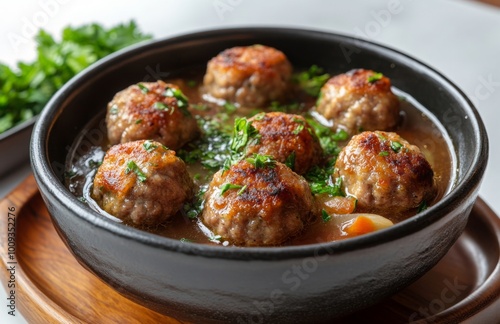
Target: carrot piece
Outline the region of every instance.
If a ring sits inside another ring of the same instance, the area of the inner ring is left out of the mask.
[[[348,227],[344,230],[350,235],[355,236],[364,234],[372,232],[376,230],[376,228],[373,222],[370,218],[363,216],[358,216],[349,227]]]

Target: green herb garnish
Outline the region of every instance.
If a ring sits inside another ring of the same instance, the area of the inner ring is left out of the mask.
[[[252,156],[245,159],[245,160],[253,165],[257,168],[274,168],[276,164],[276,160],[271,156],[258,154],[253,154]]]
[[[180,89],[172,88],[168,87],[165,89],[164,96],[169,97],[175,97],[173,98],[177,99],[177,106],[180,108],[189,106],[188,105],[188,98],[184,95]]]
[[[149,91],[149,90],[144,84],[140,83],[136,85],[140,88],[140,89],[143,94],[147,94]]]
[[[156,149],[158,146],[154,144],[153,143],[152,141],[148,140],[146,140],[143,144],[144,149],[149,153]],[[165,149],[167,149],[166,146]]]
[[[373,83],[377,81],[382,79],[385,76],[381,73],[375,73],[373,74],[367,77],[369,78],[367,79],[368,83]]]
[[[224,184],[220,187],[221,191],[220,195],[222,196],[227,191],[231,189],[240,189],[244,187],[240,185],[230,184],[232,183],[227,183],[225,184]]]
[[[136,174],[139,181],[142,182],[146,181],[147,179],[146,175],[143,173],[134,161],[130,161],[127,163],[127,167],[124,173],[129,174],[130,172],[134,172]]]
[[[93,159],[89,159],[91,160],[88,160],[88,165],[91,169],[95,169],[99,167],[102,163],[101,161],[94,161]]]
[[[165,103],[161,102],[155,102],[153,106],[155,109],[169,111],[171,115],[174,111],[174,109],[170,107],[168,107]]]
[[[331,220],[332,217],[323,209],[322,209],[321,213],[322,213],[321,217],[322,217],[323,222],[325,222],[325,223]]]
[[[379,156],[385,157],[389,155],[389,152],[385,151],[381,151],[379,154]]]
[[[258,140],[259,136],[258,132],[246,118],[236,118],[234,123],[233,136],[231,142],[230,147],[233,152],[241,152],[250,142]]]
[[[292,81],[298,84],[301,89],[308,94],[316,98],[320,93],[322,86],[327,82],[330,77],[329,73],[324,73],[324,70],[316,65],[312,65],[308,70],[294,75],[292,77]]]
[[[277,101],[272,101],[268,109],[269,111],[291,113],[296,112],[302,109],[302,105],[297,102],[286,104],[282,104]]]
[[[395,141],[391,141],[391,148],[394,152],[398,153],[401,149],[404,146],[399,142]]]
[[[193,88],[197,86],[197,81],[193,80],[189,80],[188,82],[187,80],[187,86]]]
[[[135,124],[141,124],[143,120],[141,119],[139,119],[135,121]]]
[[[333,140],[338,141],[345,141],[349,138],[349,134],[344,130],[338,130],[332,137]]]
[[[237,110],[237,108],[233,103],[229,102],[226,101],[223,106],[226,112],[231,115],[232,114]]]
[[[193,241],[189,239],[185,238],[181,238],[180,241],[180,242],[185,243],[192,243]]]
[[[287,165],[290,169],[294,170],[295,166],[296,154],[294,150],[286,159],[285,161],[285,165]]]
[[[418,207],[418,213],[425,211],[428,207],[427,203],[426,201],[422,201],[420,205]]]

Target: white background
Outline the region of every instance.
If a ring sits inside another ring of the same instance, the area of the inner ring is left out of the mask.
[[[500,182],[500,169],[496,164],[500,159],[500,65],[500,9],[463,0],[360,0],[356,1],[322,0],[288,1],[284,0],[143,0],[139,1],[125,0],[118,1],[86,0],[32,0],[14,1],[0,0],[0,62],[12,64],[19,60],[30,60],[34,58],[33,28],[43,27],[53,34],[59,34],[62,28],[70,24],[74,26],[95,21],[109,26],[135,19],[142,31],[154,34],[156,38],[182,33],[226,26],[291,26],[318,29],[354,35],[384,44],[409,54],[437,69],[453,81],[472,98],[485,122],[490,139],[490,153],[489,164],[480,194],[496,212],[500,212],[499,186]],[[30,172],[27,164],[8,176],[0,178],[0,198],[4,196]],[[7,315],[5,292],[0,288],[0,323],[25,323],[18,315],[14,319]],[[399,2],[397,14],[384,15],[388,7]]]

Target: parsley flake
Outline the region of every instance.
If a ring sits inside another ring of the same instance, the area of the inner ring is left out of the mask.
[[[382,79],[385,76],[381,73],[375,73],[373,74],[367,77],[369,78],[367,79],[368,83],[373,83],[377,81]]]
[[[322,209],[321,213],[322,213],[321,217],[322,217],[323,222],[326,223],[331,220],[332,217],[323,209]]]
[[[141,182],[142,182],[146,181],[147,177],[140,169],[134,161],[129,161],[127,164],[127,169],[126,167],[125,173],[128,174],[131,172],[133,172],[137,175],[137,179]]]
[[[156,149],[158,146],[154,144],[153,143],[152,141],[148,140],[143,143],[143,145],[144,149],[149,153]]]
[[[140,83],[136,85],[140,88],[140,89],[143,94],[147,94],[149,91],[149,90],[144,84]]]
[[[244,187],[240,185],[230,184],[232,183],[227,183],[225,184],[224,184],[220,187],[221,191],[220,195],[222,196],[226,192],[229,190],[234,189],[240,189]]]
[[[391,141],[391,148],[394,152],[398,153],[401,149],[404,146],[399,142],[395,141]]]

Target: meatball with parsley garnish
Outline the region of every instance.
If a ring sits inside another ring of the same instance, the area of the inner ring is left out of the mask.
[[[188,110],[188,100],[178,87],[172,84],[168,84],[162,81],[146,83],[140,83],[131,86],[115,95],[112,101],[108,104],[106,120],[109,140],[111,144],[125,143],[130,141],[150,139],[156,141],[176,151],[185,144],[199,136],[200,131],[197,123]]]
[[[351,136],[362,131],[373,131],[378,130],[385,131],[393,129],[398,124],[400,116],[399,100],[391,90],[391,80],[379,73],[370,70],[358,69],[332,77],[322,88],[319,97],[316,110],[327,119],[333,121],[334,127],[346,130]]]
[[[175,155],[174,151],[170,150],[159,142],[148,140],[140,140],[116,145],[111,147],[106,154],[102,163],[98,169],[93,182],[92,197],[103,210],[127,223],[142,227],[151,227],[163,223],[178,212],[184,205],[192,199],[195,193],[195,186],[183,161]]]
[[[356,211],[395,216],[428,203],[436,196],[436,190],[434,179],[434,172],[425,157],[417,146],[412,145],[395,133],[377,131],[375,132],[364,132],[353,137],[340,153],[335,164],[336,176],[341,178],[343,191],[357,197],[357,204]]]
[[[308,222],[312,220],[315,215],[314,200],[308,184],[305,179],[295,173],[285,165],[276,161],[270,157],[257,154],[232,164],[227,170],[220,170],[214,176],[205,195],[205,201],[201,219],[205,225],[223,240],[235,245],[244,246],[271,246],[280,245],[300,232]]]
[[[303,116],[278,112],[265,113],[261,113],[248,120],[258,133],[259,137],[258,141],[254,141],[249,144],[246,149],[246,154],[249,155],[256,153],[264,155],[270,155],[279,162],[284,163],[299,174],[303,174],[308,171],[311,167],[320,163],[323,157],[323,151],[318,138],[311,127]]]
[[[288,89],[292,71],[292,67],[286,56],[280,51],[274,48],[262,45],[252,45],[254,46],[236,47],[227,49],[219,54],[208,62],[206,73],[203,80],[205,91],[213,98],[236,103],[245,107],[266,107],[270,102],[283,99]]]

